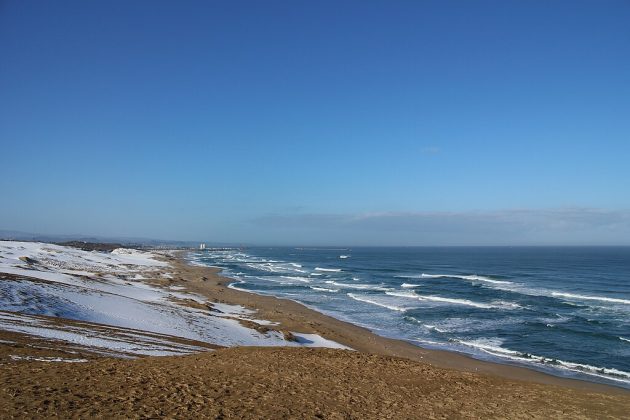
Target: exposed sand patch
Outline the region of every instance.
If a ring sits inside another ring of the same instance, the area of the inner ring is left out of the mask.
[[[0,378],[0,417],[20,416],[32,418],[56,416],[63,417],[147,418],[166,417],[189,418],[321,418],[340,419],[427,418],[622,418],[630,411],[630,401],[623,395],[604,395],[553,386],[501,380],[497,378],[438,368],[404,359],[332,349],[232,348],[198,355],[139,359],[130,361],[106,359],[84,363],[19,362],[2,366]]]

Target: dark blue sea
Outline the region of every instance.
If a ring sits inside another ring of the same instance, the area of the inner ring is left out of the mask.
[[[190,260],[200,264],[221,267],[224,275],[234,279],[231,288],[292,299],[319,311],[367,328],[381,335],[405,340],[423,347],[449,350],[464,353],[480,359],[525,366],[556,375],[612,384],[630,389],[630,247],[420,247],[416,248],[258,248],[209,250],[190,253]]]

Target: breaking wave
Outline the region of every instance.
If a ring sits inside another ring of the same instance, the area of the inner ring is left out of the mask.
[[[315,271],[328,272],[340,272],[343,270],[337,268],[333,269],[317,267],[316,266]]]
[[[352,283],[354,284],[337,282],[335,281],[329,280],[324,283],[344,288],[367,290],[384,291],[392,289],[380,286],[365,284]]]
[[[630,385],[630,372],[627,372],[612,368],[599,367],[540,356],[524,352],[517,351],[504,348],[492,340],[487,340],[467,341],[454,339],[450,341],[466,346],[477,349],[489,354],[503,358],[528,363],[534,363],[577,373],[583,373],[589,375],[625,383]]]
[[[318,291],[328,292],[331,293],[336,293],[340,291],[337,289],[332,289],[320,287],[314,286],[308,286],[312,289]]]
[[[358,296],[352,293],[348,293],[347,295],[354,300],[362,302],[367,303],[386,308],[391,310],[403,312],[407,311],[407,310],[411,308],[406,308],[387,304],[375,301],[364,297]]]
[[[443,274],[428,274],[422,273],[419,278],[453,278],[465,280],[472,281],[484,282],[494,284],[501,284],[508,285],[513,283],[509,281],[498,280],[490,278],[485,276],[473,275],[465,275]]]
[[[551,295],[557,297],[561,297],[570,299],[583,300],[589,300],[620,304],[630,305],[630,300],[598,296],[580,295],[562,292],[552,292]]]
[[[419,295],[414,292],[394,292],[386,291],[385,294],[392,296],[415,299],[421,301],[426,301],[450,304],[467,306],[484,309],[516,309],[521,308],[521,306],[511,302],[497,301],[490,303],[482,303],[473,301],[466,299],[447,298],[445,297],[430,295],[431,296]]]

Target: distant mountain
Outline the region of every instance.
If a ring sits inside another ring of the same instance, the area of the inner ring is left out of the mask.
[[[192,247],[196,247],[199,242],[187,241],[181,241],[163,240],[148,238],[122,237],[89,236],[78,234],[40,234],[9,230],[0,230],[0,239],[7,240],[50,242],[73,242],[96,243],[117,243],[122,245],[157,246]]]

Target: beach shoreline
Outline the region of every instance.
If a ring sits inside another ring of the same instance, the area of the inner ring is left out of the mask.
[[[366,329],[316,311],[294,301],[237,290],[228,287],[234,280],[220,275],[221,268],[192,265],[185,251],[115,251],[113,255],[79,252],[40,243],[33,246],[13,243],[13,261],[5,261],[3,270],[17,272],[0,274],[8,291],[21,285],[66,289],[74,287],[93,297],[92,306],[109,301],[119,303],[87,317],[76,314],[40,314],[36,311],[0,310],[5,329],[0,331],[0,418],[102,417],[107,418],[313,418],[336,419],[427,418],[625,418],[630,409],[629,390],[584,381],[560,378],[524,368],[481,361],[449,351],[425,349],[404,341],[381,337]],[[181,329],[169,330],[154,325],[169,319],[170,312],[193,317]],[[92,264],[91,269],[104,268],[100,274],[78,278]],[[162,307],[162,312],[136,312],[140,307]],[[64,261],[69,277],[64,277],[55,261]],[[99,318],[116,307],[118,318]],[[107,268],[97,264],[102,259],[117,263]],[[248,339],[235,342],[239,334]],[[120,324],[120,318],[135,322]],[[150,266],[137,266],[142,260]]]
[[[398,357],[429,364],[435,367],[498,377],[502,379],[557,386],[600,393],[630,395],[630,390],[620,387],[585,380],[560,377],[525,367],[480,360],[464,354],[446,350],[429,349],[401,340],[381,336],[367,329],[325,314],[292,300],[235,289],[228,286],[237,280],[221,275],[221,268],[193,265],[187,258],[188,251],[182,251],[168,261],[180,276],[181,284],[189,291],[203,295],[216,302],[240,305],[258,312],[256,317],[278,323],[280,328],[303,333],[318,334],[325,338],[342,344],[360,352],[388,356]]]

